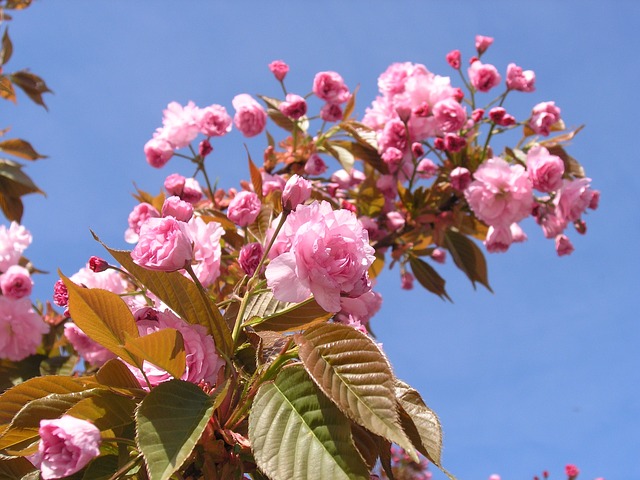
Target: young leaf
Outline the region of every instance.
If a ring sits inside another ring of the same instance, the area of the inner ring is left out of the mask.
[[[186,356],[182,334],[174,328],[165,328],[164,329],[142,336],[135,338],[128,338],[125,343],[125,349],[137,357],[145,360],[166,371],[176,378],[181,378],[185,370],[185,362]]]
[[[279,301],[274,298],[272,292],[266,292],[251,298],[245,315],[245,319],[249,320],[256,317],[262,319],[256,322],[250,322],[253,328],[257,331],[271,330],[280,332],[297,331],[318,322],[324,321],[333,316],[319,306],[315,300],[311,298],[301,303],[292,303]]]
[[[11,139],[0,142],[0,150],[8,154],[28,160],[33,160],[42,159],[47,157],[36,152],[30,143],[21,139]]]
[[[13,458],[9,459],[0,459],[0,479],[19,480],[25,478],[30,472],[36,472],[34,465],[25,458]],[[39,477],[39,473],[37,478]]]
[[[132,365],[140,365],[141,361],[124,348],[127,338],[131,337],[135,338],[139,336],[138,329],[134,317],[125,302],[117,295],[106,290],[98,289],[89,289],[78,286],[69,279],[60,273],[62,279],[69,293],[69,311],[76,324],[89,337]]]
[[[397,411],[394,387],[394,377],[387,359],[376,344],[367,336],[349,326],[323,323],[309,328],[300,334],[296,334],[294,338],[299,347],[299,356],[310,376],[320,388],[350,419],[374,433],[400,445],[417,462],[418,458],[415,448],[402,429]]]
[[[204,298],[195,283],[177,272],[162,272],[145,269],[134,263],[131,258],[130,252],[111,249],[103,244],[113,257],[129,272],[183,319],[189,323],[203,325],[209,330],[214,339],[217,350],[223,355],[229,357],[232,351],[232,345],[231,332],[220,312],[214,303]]]
[[[9,196],[2,194],[2,186],[0,181],[0,207],[8,220],[13,221],[20,222],[24,211],[24,207],[23,203],[19,197]]]
[[[301,366],[293,366],[282,369],[275,381],[263,384],[256,395],[249,417],[249,437],[256,463],[260,469],[273,480],[369,480],[369,471],[352,442],[349,422],[335,405],[322,394]]]
[[[4,32],[2,39],[0,53],[0,65],[5,65],[9,61],[11,57],[13,52],[13,48],[12,43],[8,34],[8,27]]]
[[[482,252],[475,243],[465,236],[452,230],[448,230],[445,235],[446,248],[450,251],[455,264],[466,274],[471,281],[474,287],[476,281],[485,286],[488,290],[492,292],[488,282],[486,261]]]
[[[113,388],[132,389],[140,389],[140,383],[125,364],[118,359],[111,359],[104,364],[98,371],[95,376],[97,381],[102,385]]]
[[[0,97],[5,98],[3,99],[9,100],[15,103],[16,99],[15,91],[10,79],[6,76],[2,75],[0,77]]]
[[[379,439],[382,439],[364,428],[356,424],[352,423],[351,428],[352,437],[356,448],[369,469],[373,469],[380,454],[380,444]]]
[[[48,111],[47,107],[42,98],[42,94],[49,92],[53,92],[48,87],[42,78],[25,70],[21,70],[10,75],[9,77],[14,84],[23,90],[28,97],[35,103],[42,106]]]
[[[20,196],[31,193],[39,193],[44,194],[35,184],[30,177],[25,174],[22,170],[22,166],[18,163],[5,159],[0,159],[0,191],[9,196],[19,197]]]
[[[421,285],[429,291],[437,295],[441,298],[452,301],[445,289],[445,281],[436,271],[431,265],[416,257],[410,256],[409,261],[413,273]]]
[[[254,163],[247,149],[248,161],[251,181],[255,192],[261,200],[263,199],[262,176],[260,171]]]
[[[213,400],[197,386],[191,383],[174,379],[156,386],[144,399],[136,412],[136,442],[145,459],[150,480],[167,480],[179,469],[191,453],[213,413]]]
[[[81,400],[71,407],[66,413],[72,416],[89,421],[102,431],[110,430],[130,424],[134,422],[134,411],[137,405],[134,400],[107,390],[97,390],[90,396]]]

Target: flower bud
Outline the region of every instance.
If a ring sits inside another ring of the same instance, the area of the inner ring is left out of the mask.
[[[201,141],[199,145],[199,155],[204,158],[205,157],[210,154],[213,150],[213,148],[210,143],[208,139],[204,139],[206,140]]]
[[[109,266],[108,262],[105,260],[99,257],[95,256],[91,256],[89,260],[89,267],[93,272],[97,273],[105,271]]]
[[[264,253],[264,249],[260,243],[255,242],[243,246],[238,257],[238,261],[243,271],[249,276],[253,276]]]
[[[453,50],[446,55],[446,60],[452,68],[456,69],[456,70],[460,68],[461,64],[461,52],[458,50]]]
[[[281,60],[275,60],[268,65],[269,70],[271,71],[274,76],[278,81],[282,82],[289,70],[289,66],[285,62]]]
[[[62,280],[57,280],[54,286],[53,300],[56,305],[62,307],[66,307],[68,303],[69,297],[68,291],[65,285]]]
[[[311,182],[296,174],[294,174],[289,179],[285,185],[282,195],[282,203],[284,211],[293,211],[298,205],[303,203],[311,197],[312,186]]]
[[[182,200],[177,196],[169,196],[164,202],[162,209],[162,216],[164,217],[171,216],[182,222],[187,222],[193,217],[194,208],[192,204]]]

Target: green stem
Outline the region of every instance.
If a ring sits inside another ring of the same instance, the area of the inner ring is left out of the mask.
[[[141,462],[143,458],[142,454],[138,454],[136,457],[127,463],[112,475],[109,479],[110,480],[115,480],[133,468],[137,464]]]

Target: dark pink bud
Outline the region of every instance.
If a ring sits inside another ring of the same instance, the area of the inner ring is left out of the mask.
[[[335,122],[341,120],[343,116],[343,112],[340,106],[336,104],[331,103],[327,103],[322,107],[320,112],[320,116],[324,121],[329,122]]]
[[[205,139],[205,140],[201,141],[199,145],[199,155],[204,158],[205,157],[210,154],[213,150],[213,148],[210,143],[209,140]]]
[[[255,272],[263,255],[264,251],[262,245],[259,243],[251,243],[243,246],[239,254],[238,260],[241,267],[247,275],[252,276]]]
[[[269,69],[273,74],[278,81],[282,82],[289,70],[289,66],[285,62],[281,60],[275,60],[268,65]]]
[[[348,210],[354,213],[357,213],[357,207],[353,204],[345,200],[342,200],[341,203],[341,208]]]
[[[470,65],[474,63],[474,62],[479,60],[479,58],[475,56],[473,56],[469,59],[469,63]]]
[[[462,101],[464,97],[464,93],[461,88],[455,88],[454,98],[459,102],[461,102]]]
[[[455,69],[459,69],[461,65],[461,52],[458,50],[453,50],[446,55],[446,59],[450,66]]]
[[[444,150],[445,146],[444,141],[444,139],[440,137],[436,137],[434,141],[434,148],[441,150]]]
[[[543,476],[546,480],[549,476],[549,472],[545,470],[544,472],[543,470]]]
[[[444,149],[449,152],[455,153],[461,150],[466,146],[466,142],[465,138],[454,134],[446,134],[444,140]]]
[[[58,280],[54,286],[54,290],[53,299],[55,304],[61,307],[67,306],[69,297],[67,289],[62,280]]]
[[[499,125],[507,110],[502,107],[493,107],[489,112],[489,117],[491,121]]]
[[[411,147],[412,153],[416,159],[424,155],[424,149],[422,144],[418,142],[414,142]]]
[[[600,191],[598,190],[592,190],[592,195],[589,204],[588,208],[595,210],[598,208],[600,197]]]
[[[89,267],[93,272],[97,273],[105,271],[109,266],[108,262],[105,260],[99,257],[95,256],[91,256],[89,260]]]
[[[428,103],[424,102],[419,105],[413,108],[413,114],[418,117],[427,117],[431,112]]]

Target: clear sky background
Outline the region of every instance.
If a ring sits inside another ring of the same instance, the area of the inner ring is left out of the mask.
[[[454,77],[444,58],[449,49],[461,49],[466,60],[472,55],[475,34],[494,36],[496,41],[484,58],[503,73],[510,61],[537,72],[537,92],[511,96],[506,106],[522,119],[537,102],[555,100],[567,125],[587,124],[568,151],[582,162],[602,197],[599,210],[587,215],[588,235],[569,234],[577,250],[569,257],[557,258],[554,247],[531,221],[523,223],[530,240],[502,255],[488,255],[490,281],[496,294],[474,289],[463,274],[450,265],[443,269],[453,305],[420,290],[400,291],[398,271],[385,272],[379,285],[386,303],[372,325],[400,377],[416,387],[440,417],[445,431],[444,465],[461,479],[480,480],[499,472],[504,480],[529,479],[546,469],[561,480],[565,463],[577,463],[584,479],[631,480],[640,478],[640,329],[638,325],[639,214],[638,141],[640,1],[413,1],[238,2],[188,1],[37,1],[25,12],[17,12],[9,27],[16,51],[6,71],[27,67],[44,78],[55,94],[46,97],[49,113],[20,96],[18,105],[0,104],[0,126],[12,125],[11,136],[26,138],[51,158],[28,165],[27,172],[48,195],[27,197],[23,222],[35,236],[26,254],[40,269],[74,274],[91,255],[104,253],[88,232],[93,228],[109,245],[122,248],[128,214],[135,204],[132,184],[156,193],[169,173],[193,174],[190,166],[176,157],[160,171],[146,165],[141,148],[161,122],[162,111],[170,101],[223,104],[231,112],[231,98],[240,93],[281,94],[266,65],[281,58],[292,66],[287,82],[290,91],[306,95],[316,71],[339,71],[351,88],[360,85],[357,110],[361,115],[377,93],[376,77],[393,61],[422,62],[433,72]],[[243,137],[236,131],[215,143],[208,170],[226,188],[247,177]],[[48,299],[55,279],[53,274],[37,277],[35,298]],[[254,158],[261,158],[262,140],[247,142]]]

